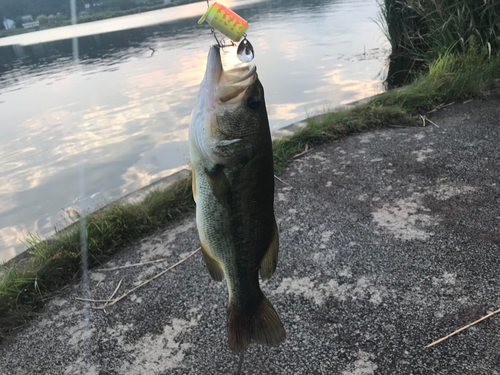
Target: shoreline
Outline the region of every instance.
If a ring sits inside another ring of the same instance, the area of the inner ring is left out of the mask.
[[[76,38],[119,31],[151,26],[162,23],[184,18],[195,17],[205,9],[206,5],[201,2],[190,3],[176,6],[166,7],[154,10],[103,19],[93,21],[54,27],[32,32],[28,32],[2,37],[0,39],[0,47],[15,45],[19,45],[23,46]],[[188,8],[173,12],[168,10],[182,7]]]
[[[120,18],[166,9],[179,7],[203,2],[205,0],[196,0],[191,2],[187,2],[180,4],[174,3],[164,4],[160,4],[152,6],[138,6],[138,7],[126,10],[104,10],[84,15],[78,16],[75,25],[71,24],[71,19],[69,15],[64,15],[69,18],[62,21],[58,21],[57,24],[53,24],[37,30],[33,29],[25,29],[20,27],[12,30],[0,30],[0,41],[4,39],[19,36],[36,32],[38,33],[56,29],[71,27],[78,25],[89,24]],[[11,33],[7,33],[10,31],[14,31]]]
[[[86,227],[83,235],[79,227],[68,229],[63,233],[58,232],[51,242],[35,235],[30,242],[32,251],[22,253],[29,258],[18,264],[14,263],[9,267],[3,266],[0,287],[0,341],[14,329],[36,315],[43,301],[56,293],[77,277],[82,275],[82,265],[91,268],[99,266],[124,249],[137,246],[145,236],[154,234],[188,215],[192,215],[195,205],[192,194],[191,175],[185,171],[186,177],[176,174],[168,179],[162,179],[126,197],[131,200],[146,197],[141,203],[112,204],[78,222]],[[351,108],[343,106],[332,111],[279,129],[281,134],[274,132],[274,136],[280,138],[273,141],[274,174],[278,176],[289,167],[294,168],[292,162],[306,151],[315,149],[355,134],[390,128],[424,128],[432,122],[425,121],[429,114],[459,101],[474,98],[484,99],[491,95],[500,95],[500,54],[486,60],[484,54],[479,53],[463,56],[448,56],[430,65],[431,74],[421,77],[410,85],[383,93],[362,102],[355,102]],[[178,181],[168,184],[170,179],[178,177]],[[165,189],[152,188],[167,185]],[[330,180],[326,187],[332,186]]]
[[[500,191],[500,154],[496,141],[499,137],[500,97],[492,100],[462,100],[429,115],[439,126],[387,128],[352,135],[314,149],[294,161],[280,176],[290,185],[276,184],[276,215],[280,236],[279,262],[275,275],[261,287],[288,331],[287,341],[275,349],[252,346],[245,352],[244,373],[265,374],[471,374],[473,369],[496,369],[497,363],[496,335],[499,321],[495,316],[429,349],[423,347],[496,309],[500,291],[500,282],[496,276],[500,255],[493,225],[497,211],[494,206]],[[9,375],[44,374],[174,374],[205,375],[233,374],[239,358],[227,348],[226,322],[228,295],[226,285],[211,280],[201,253],[186,259],[200,244],[193,210],[138,241],[125,245],[103,264],[89,271],[87,276],[69,280],[68,287],[44,298],[32,320],[10,333],[0,345],[0,365]],[[103,311],[98,302],[82,302],[78,297],[114,302]],[[161,276],[135,290],[155,275]]]
[[[180,167],[182,169],[168,176],[161,178],[118,199],[86,215],[91,215],[121,203],[141,203],[149,193],[155,190],[165,189],[182,179],[190,177],[189,168],[189,164]],[[307,126],[309,121],[319,121],[327,114],[319,114],[293,123],[277,129],[271,132],[271,136],[273,141],[284,138],[289,138],[293,136],[300,130]],[[367,103],[379,94],[372,96],[343,105],[337,106],[327,113],[333,113],[352,108]],[[31,246],[20,253],[0,264],[7,267],[13,264],[17,264],[21,261],[30,258]],[[75,220],[75,222],[57,232],[63,234],[69,232],[80,222]],[[44,237],[50,243],[58,238],[56,232]]]

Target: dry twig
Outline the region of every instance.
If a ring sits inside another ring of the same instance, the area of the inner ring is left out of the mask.
[[[275,175],[274,176],[276,179],[284,184],[291,186],[290,184],[281,179]]]
[[[492,312],[483,317],[468,325],[463,327],[444,337],[426,346],[426,348],[428,348],[435,345],[468,328],[492,316],[500,312],[500,309],[497,310]]]
[[[428,121],[433,125],[438,128],[440,128],[438,125],[428,118],[426,118],[427,120]]]
[[[309,148],[309,144],[307,143],[306,142],[305,150],[302,152],[293,156],[294,159],[299,157],[312,150],[312,148]]]
[[[112,295],[106,300],[87,299],[81,298],[75,298],[76,300],[90,302],[107,302],[105,303],[112,301],[112,299],[115,295],[119,289],[122,283],[123,279],[123,277],[119,282]]]
[[[437,107],[426,113],[428,114],[432,113],[449,106],[453,105],[456,102],[450,102],[452,103],[438,105]]]
[[[110,298],[104,305],[92,307],[94,309],[104,309],[108,307],[112,306],[121,300],[142,287],[174,268],[185,261],[192,256],[201,250],[201,247],[200,247],[189,255],[165,270],[159,273],[153,277],[134,288],[126,292],[119,297],[115,299]]]
[[[114,296],[115,296],[121,285],[123,280],[123,277],[118,284],[112,295],[108,298],[108,300],[112,300]]]
[[[164,259],[160,259],[158,260],[145,262],[132,264],[128,265],[111,268],[108,268],[96,269],[96,271],[103,271],[105,272],[118,270],[132,267],[145,265],[157,263],[166,261],[167,260],[169,259],[165,258]]]
[[[103,300],[95,299],[88,299],[76,297],[75,300],[87,302],[110,302],[110,299]]]
[[[312,150],[313,149],[308,149],[310,150],[306,150],[300,153],[295,155],[296,156],[293,156],[294,159],[299,157],[303,155]]]
[[[421,115],[420,116],[421,118],[423,123],[423,127],[426,127],[426,117]]]

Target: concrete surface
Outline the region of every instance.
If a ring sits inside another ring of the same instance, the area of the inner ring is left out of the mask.
[[[277,272],[262,288],[280,315],[288,334],[287,342],[276,348],[251,346],[245,355],[243,374],[325,374],[348,375],[399,374],[500,374],[500,316],[495,316],[429,349],[423,346],[500,307],[500,281],[497,276],[500,258],[500,99],[456,104],[433,114],[431,118],[439,127],[387,129],[351,136],[305,154],[290,165],[280,177],[289,185],[277,181],[275,204],[280,234],[280,259]],[[82,295],[86,285],[74,284],[47,303],[43,315],[27,324],[0,346],[0,373],[10,375],[53,374],[231,374],[236,370],[238,358],[228,350],[225,328],[227,295],[226,285],[211,280],[199,253],[107,310],[94,310],[74,298]],[[167,262],[109,272],[90,271],[90,291],[93,299],[108,298],[122,278],[121,294],[185,257],[199,246],[194,217],[192,212],[161,231],[121,251],[105,266],[110,267],[165,258]]]

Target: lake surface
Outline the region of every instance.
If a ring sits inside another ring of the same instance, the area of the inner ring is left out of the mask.
[[[89,212],[172,173],[188,162],[188,123],[204,73],[208,48],[214,42],[208,24],[198,25],[197,21],[207,8],[205,2],[75,26],[36,32],[0,39],[0,262],[7,260],[27,248],[23,243],[29,232],[45,235],[67,224],[66,217],[73,209]],[[249,21],[248,37],[256,51],[255,64],[265,91],[271,130],[276,129],[337,106],[382,92],[389,46],[375,21],[378,11],[376,0],[240,0],[222,2]],[[240,64],[235,49],[228,49],[223,55],[226,68]],[[71,37],[78,37],[77,50],[73,41]]]

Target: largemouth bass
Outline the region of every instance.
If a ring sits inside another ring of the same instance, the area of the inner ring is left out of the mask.
[[[259,283],[259,270],[262,280],[270,278],[277,267],[279,242],[274,213],[274,181],[272,144],[262,85],[258,79],[255,66],[251,65],[226,71],[223,69],[219,46],[210,47],[206,71],[190,121],[189,140],[193,179],[193,193],[196,203],[196,220],[204,259],[210,275],[216,281],[226,280],[229,292],[227,326],[230,349],[237,353],[245,350],[251,341],[270,346],[277,345],[285,339],[286,333],[278,316],[271,304],[261,291]]]

